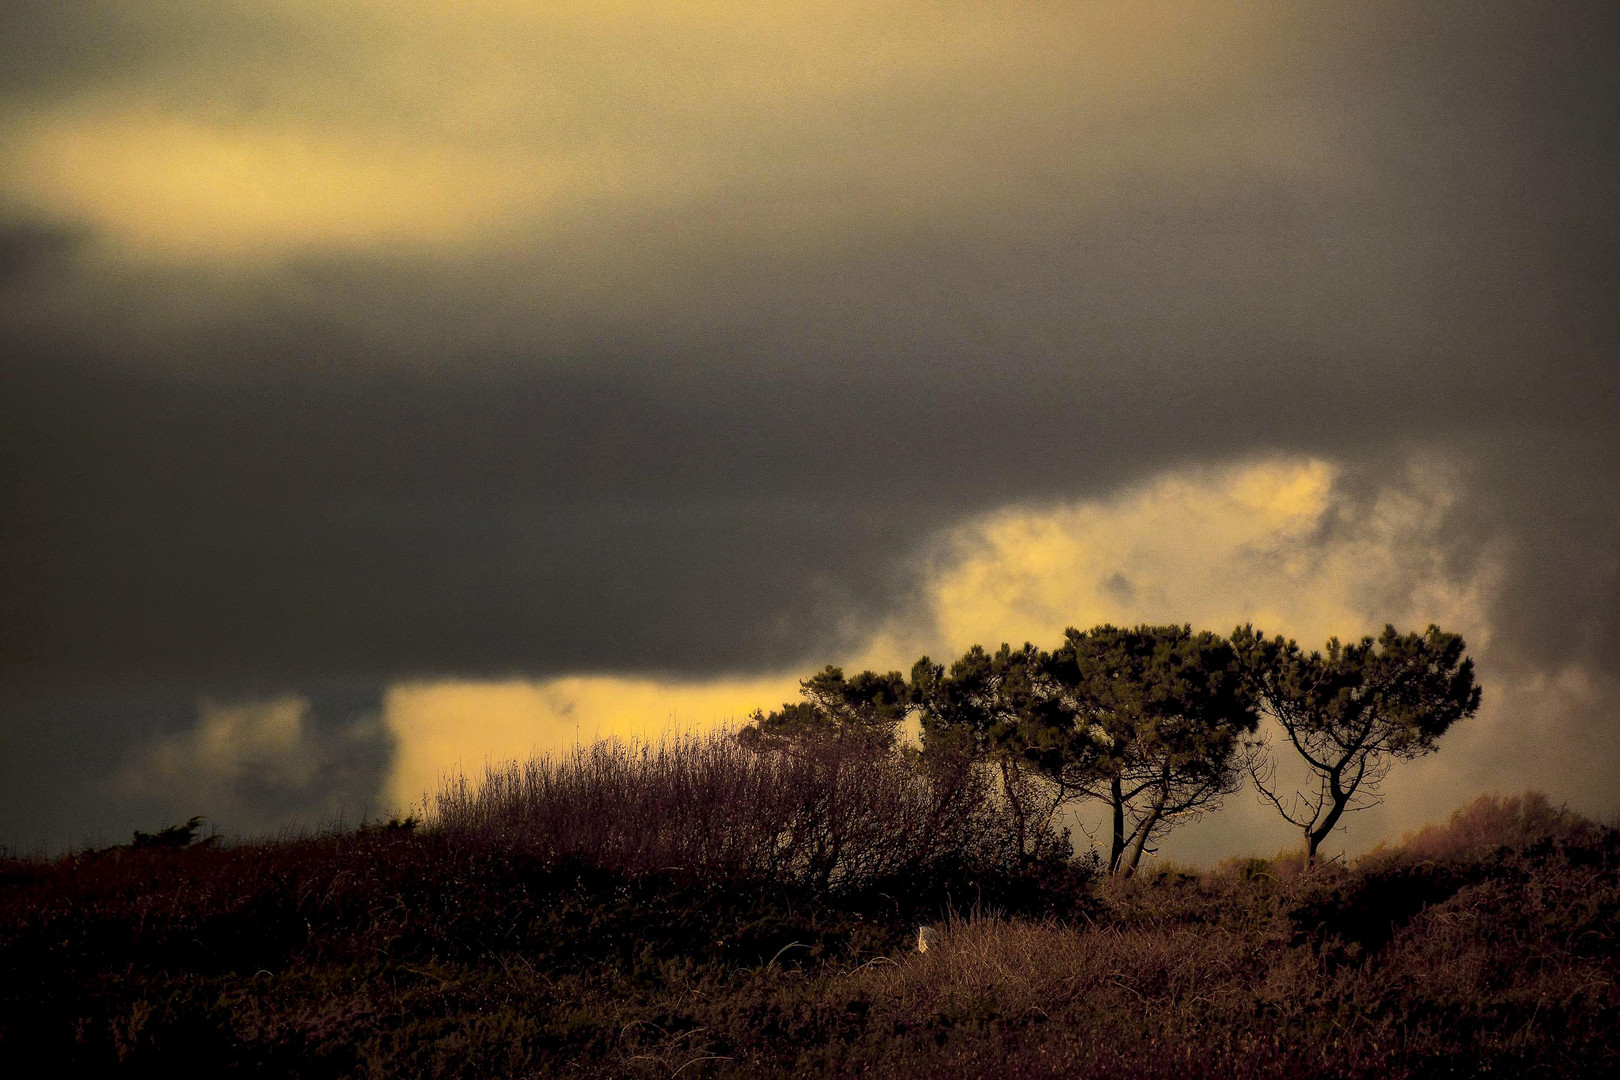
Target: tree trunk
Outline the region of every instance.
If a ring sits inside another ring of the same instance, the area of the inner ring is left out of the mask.
[[[1111,782],[1112,826],[1111,848],[1108,869],[1110,874],[1117,872],[1125,847],[1126,840],[1124,832],[1124,800],[1121,781],[1116,775]]]
[[[1023,863],[1026,859],[1027,837],[1025,808],[1016,789],[1017,779],[1017,770],[1007,758],[1003,757],[1000,763],[1004,790],[1014,816],[1019,862]]]
[[[1317,828],[1306,830],[1307,846],[1306,866],[1315,866],[1317,859],[1317,854],[1320,844],[1331,832],[1344,813],[1352,792],[1342,790],[1337,770],[1329,776],[1331,798],[1333,802],[1332,808]]]
[[[1342,816],[1348,799],[1342,801],[1335,799],[1334,806],[1319,826],[1306,832],[1307,846],[1307,866],[1316,865],[1319,845],[1325,840]]]
[[[1145,848],[1146,843],[1163,810],[1164,798],[1161,794],[1148,815],[1139,825],[1133,836],[1131,845],[1120,875],[1127,878],[1133,875]]]

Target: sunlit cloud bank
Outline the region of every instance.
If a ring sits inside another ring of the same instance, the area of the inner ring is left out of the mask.
[[[1346,490],[1340,468],[1321,460],[1304,458],[1174,472],[1110,499],[1045,509],[1010,509],[956,529],[940,544],[928,588],[935,640],[953,654],[976,642],[1055,644],[1067,626],[1153,622],[1186,623],[1223,631],[1245,622],[1316,645],[1331,636],[1350,637],[1379,630],[1385,622],[1447,625],[1466,634],[1477,649],[1489,641],[1487,612],[1499,570],[1487,555],[1461,571],[1452,568],[1443,533],[1447,514],[1459,497],[1453,472],[1438,462],[1415,461],[1390,482],[1359,496]]]
[[[45,215],[92,223],[116,254],[144,259],[227,258],[327,247],[353,247],[377,243],[447,243],[475,234],[520,200],[535,200],[549,188],[547,169],[537,164],[521,172],[513,163],[450,147],[423,146],[387,140],[335,140],[323,133],[288,128],[221,125],[145,111],[88,112],[41,119],[36,132],[13,148],[11,167],[26,203]],[[467,198],[472,176],[478,176],[478,199]]]

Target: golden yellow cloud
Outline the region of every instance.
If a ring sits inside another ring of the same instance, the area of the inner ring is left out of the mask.
[[[1110,499],[1045,510],[1008,510],[959,527],[948,540],[947,555],[929,587],[937,638],[953,654],[974,643],[1023,642],[1051,645],[1069,625],[1083,628],[1099,623],[1186,622],[1224,632],[1243,621],[1295,637],[1314,648],[1331,636],[1350,637],[1377,630],[1387,621],[1420,626],[1432,621],[1462,630],[1477,647],[1487,634],[1486,606],[1497,579],[1492,565],[1477,566],[1462,576],[1448,567],[1439,528],[1455,497],[1449,472],[1437,464],[1420,464],[1369,499],[1349,504],[1335,493],[1336,468],[1323,460],[1269,461],[1171,473]]]
[[[351,246],[380,241],[452,241],[489,226],[521,200],[532,200],[557,183],[540,163],[522,173],[510,162],[484,159],[454,148],[332,139],[323,133],[219,124],[151,113],[94,113],[46,124],[12,151],[13,196],[43,211],[95,223],[121,252],[147,257],[223,257],[316,246]]]
[[[412,2],[346,0],[237,3],[214,5],[207,16],[134,7],[126,31],[169,43],[150,65],[130,64],[0,118],[0,157],[9,201],[31,214],[86,223],[124,256],[216,260],[334,246],[531,241],[558,223],[635,207],[679,207],[718,198],[731,209],[701,223],[705,236],[742,220],[746,234],[821,245],[850,227],[849,212],[976,222],[987,207],[1061,175],[1064,200],[1107,204],[1121,179],[1147,174],[1203,186],[1232,167],[1307,168],[1328,181],[1351,164],[1323,159],[1333,141],[1281,111],[1244,105],[1276,50],[1277,30],[1240,3],[873,4]],[[1230,121],[1214,138],[1210,116]]]

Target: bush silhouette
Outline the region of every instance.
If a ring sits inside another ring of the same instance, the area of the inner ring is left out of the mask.
[[[163,827],[155,833],[148,833],[137,830],[133,835],[132,848],[138,850],[179,850],[196,844],[209,845],[216,840],[215,835],[199,839],[198,834],[204,819],[200,816],[194,816],[182,824]]]

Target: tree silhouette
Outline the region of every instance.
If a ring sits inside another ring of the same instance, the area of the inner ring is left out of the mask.
[[[1324,652],[1304,653],[1294,641],[1265,635],[1249,626],[1238,627],[1231,638],[1264,709],[1278,722],[1314,777],[1314,787],[1284,799],[1275,782],[1275,763],[1256,762],[1250,770],[1263,797],[1306,836],[1308,863],[1315,863],[1319,846],[1346,813],[1378,804],[1381,784],[1394,761],[1426,756],[1453,722],[1476,713],[1482,697],[1462,638],[1430,624],[1426,632],[1401,634],[1388,624],[1379,638],[1346,645],[1333,638]]]
[[[913,668],[911,696],[921,710],[925,749],[968,746],[995,767],[1016,822],[1031,836],[1047,835],[1051,821],[1066,802],[1087,797],[1101,800],[1112,809],[1109,870],[1129,876],[1153,841],[1177,825],[1213,808],[1242,782],[1257,716],[1234,649],[1223,638],[1183,626],[1119,628],[1104,626],[1082,633],[1071,628],[1058,652],[1046,654],[1028,643],[1018,650],[1004,644],[994,655],[975,645],[947,671],[925,659]]]
[[[831,739],[862,742],[877,750],[893,747],[900,724],[910,709],[906,678],[898,671],[883,673],[864,671],[846,678],[841,668],[830,665],[800,683],[803,701],[787,703],[768,714],[757,710],[739,736],[743,744],[758,749],[798,742]]]
[[[194,845],[209,846],[217,840],[218,836],[198,837],[204,819],[200,816],[193,816],[182,824],[165,826],[155,833],[148,833],[138,830],[134,831],[131,847],[135,849],[178,850]]]
[[[1259,723],[1254,701],[1234,647],[1220,636],[1182,626],[1144,626],[1128,629],[1103,625],[1084,632],[1069,628],[1064,645],[1050,658],[1049,669],[1061,690],[1060,703],[1072,743],[1088,743],[1067,751],[1063,779],[1066,786],[1108,804],[1111,812],[1109,871],[1130,877],[1153,842],[1173,828],[1219,808],[1222,798],[1240,787],[1258,746],[1249,738]]]

